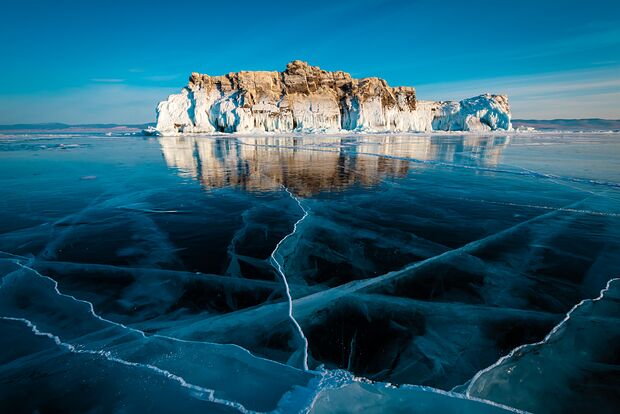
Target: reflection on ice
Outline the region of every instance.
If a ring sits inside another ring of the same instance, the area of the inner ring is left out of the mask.
[[[464,163],[468,165],[493,166],[499,163],[502,151],[509,142],[509,137],[493,136],[464,136],[456,137],[383,135],[379,136],[341,137],[320,136],[312,137],[225,137],[221,138],[203,137],[163,137],[159,139],[166,162],[170,167],[177,168],[181,174],[198,179],[206,189],[230,186],[240,187],[252,191],[276,190],[283,185],[302,197],[329,190],[340,190],[353,185],[371,186],[376,184],[384,177],[405,177],[410,170],[409,160],[452,162]]]

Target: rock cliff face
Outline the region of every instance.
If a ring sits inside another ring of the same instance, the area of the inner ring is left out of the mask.
[[[458,102],[442,102],[418,101],[413,87],[390,87],[385,80],[378,78],[353,79],[349,74],[341,71],[329,72],[300,61],[289,62],[284,72],[246,71],[220,76],[211,76],[195,73],[190,76],[189,85],[178,94],[170,95],[168,100],[160,102],[157,108],[157,132],[163,135],[174,135],[192,133],[233,132],[271,132],[314,131],[333,132],[345,130],[381,132],[387,131],[402,132],[417,132],[437,130],[479,131],[500,129],[511,130],[510,113],[507,97],[500,95],[483,95]]]

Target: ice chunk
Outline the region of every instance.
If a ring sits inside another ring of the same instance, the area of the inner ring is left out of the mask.
[[[511,121],[511,116],[507,97],[503,95],[495,95],[485,94],[476,97],[465,99],[459,102],[449,102],[441,103],[438,107],[437,113],[432,122],[433,130],[462,131],[474,131],[478,132],[495,130],[499,129],[508,130],[512,130]]]

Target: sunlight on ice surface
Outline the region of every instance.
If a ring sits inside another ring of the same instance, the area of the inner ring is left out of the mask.
[[[617,285],[609,280],[620,275],[620,142],[617,134],[509,135],[331,135],[168,137],[106,137],[75,134],[64,136],[9,137],[0,143],[1,218],[0,223],[1,410],[11,412],[25,401],[24,413],[48,406],[58,411],[119,410],[238,412],[344,412],[404,409],[408,412],[499,412],[521,410],[536,412],[612,412],[619,403],[616,392]]]

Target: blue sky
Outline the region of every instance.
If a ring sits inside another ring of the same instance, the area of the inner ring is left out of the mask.
[[[215,75],[240,70],[282,70],[289,60],[300,59],[329,70],[344,70],[356,77],[380,76],[391,84],[416,86],[420,99],[458,99],[488,91],[510,95],[514,118],[564,118],[587,117],[620,118],[620,0],[456,1],[288,1],[175,1],[5,1],[0,24],[2,62],[0,66],[0,123],[39,122],[64,122],[73,123],[106,122],[131,123],[154,121],[156,103],[184,86],[192,70]]]

